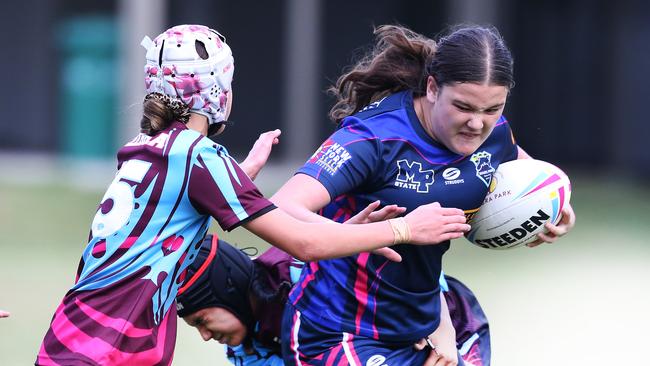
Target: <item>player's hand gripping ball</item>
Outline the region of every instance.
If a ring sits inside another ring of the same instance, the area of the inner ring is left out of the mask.
[[[566,174],[554,165],[540,160],[528,159],[520,159],[501,164],[493,176],[490,184],[488,193],[483,204],[469,223],[472,228],[466,236],[469,241],[481,247],[491,249],[507,249],[521,246],[536,240],[538,233],[545,232],[544,226],[547,221],[556,224],[560,221],[562,208],[569,202],[571,191],[571,184]]]

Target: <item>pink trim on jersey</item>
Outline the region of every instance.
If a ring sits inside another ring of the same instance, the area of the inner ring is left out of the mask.
[[[350,219],[352,215],[356,210],[357,205],[354,196],[346,195],[339,198],[335,199],[334,203],[337,204],[339,207],[336,212],[331,219],[333,221],[340,222],[344,222]],[[347,200],[347,206],[343,205],[338,205],[341,200]]]
[[[353,340],[354,336],[351,334],[343,332],[343,338],[342,343],[349,366],[363,366],[354,348]]]
[[[335,366],[335,361],[342,348],[342,344],[340,344],[333,348],[329,351],[329,355],[325,363],[325,366]],[[340,364],[344,360],[340,359],[338,364]]]
[[[50,329],[59,342],[68,349],[72,353],[78,353],[100,364],[129,364],[152,365],[161,361],[164,351],[165,338],[167,334],[167,319],[170,315],[175,317],[174,312],[168,312],[158,329],[158,333],[156,344],[160,345],[149,350],[137,353],[128,353],[117,350],[113,344],[107,342],[100,338],[90,336],[72,325],[72,321],[68,318],[63,310],[65,305],[62,303],[57,310],[53,319]],[[44,345],[41,350],[48,360],[51,360],[45,351]],[[46,360],[39,355],[38,363],[42,363]]]
[[[387,259],[383,264],[378,267],[375,274],[375,278],[371,284],[370,289],[372,293],[376,294],[379,285],[382,277],[380,273],[389,262]],[[374,301],[372,310],[373,316],[372,329],[373,327],[373,339],[379,339],[378,331],[376,325],[377,305],[377,301]]]
[[[357,258],[357,269],[356,278],[354,286],[355,297],[358,302],[356,316],[355,318],[356,334],[360,334],[362,318],[367,306],[368,298],[368,288],[367,284],[368,278],[367,268],[366,267],[370,254],[366,252],[364,253],[360,253]]]
[[[305,288],[309,285],[309,283],[315,279],[315,274],[319,269],[318,263],[316,262],[310,262],[309,264],[309,268],[311,271],[311,273],[305,277],[304,281],[301,282],[301,286],[294,289],[299,292],[298,293],[293,304],[297,304],[300,300],[304,293]]]
[[[124,319],[113,318],[101,312],[94,309],[77,298],[75,298],[75,305],[88,317],[105,327],[114,329],[114,330],[123,334],[129,337],[149,337],[152,333],[152,329],[137,328],[134,324]]]

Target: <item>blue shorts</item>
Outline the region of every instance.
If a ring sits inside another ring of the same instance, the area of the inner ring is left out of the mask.
[[[342,365],[373,366],[422,365],[429,355],[430,349],[426,348],[420,351],[414,350],[413,343],[397,344],[390,344],[377,340],[347,333],[336,332],[313,323],[308,319],[301,316],[300,312],[288,303],[284,312],[282,332],[282,351],[285,365],[336,366]],[[464,364],[459,356],[459,366]]]

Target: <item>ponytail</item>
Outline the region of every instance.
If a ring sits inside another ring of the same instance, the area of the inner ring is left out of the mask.
[[[373,50],[347,72],[338,79],[335,85],[329,88],[329,92],[335,96],[337,100],[329,113],[330,119],[338,123],[344,118],[357,112],[367,105],[389,94],[408,89],[413,90],[415,97],[426,94],[427,67],[431,62],[436,49],[436,43],[432,40],[401,26],[391,25],[385,25],[375,28],[376,44]]]
[[[177,121],[185,123],[189,120],[189,107],[179,100],[160,93],[151,93],[146,95],[143,105],[143,115],[140,123],[141,133],[151,136],[155,135],[159,132],[169,127],[172,122]]]

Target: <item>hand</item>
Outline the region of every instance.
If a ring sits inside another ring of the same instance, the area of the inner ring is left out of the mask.
[[[244,161],[240,165],[243,171],[253,180],[254,180],[259,172],[266,163],[271,152],[272,146],[279,143],[279,137],[282,132],[278,129],[262,133],[256,141]]]
[[[407,208],[394,205],[388,205],[379,210],[375,211],[380,204],[379,200],[371,203],[365,208],[354,216],[343,223],[348,224],[362,224],[380,221],[382,221],[396,217],[404,212]],[[373,250],[372,254],[381,255],[394,262],[401,262],[402,258],[396,251],[388,247]]]
[[[467,232],[471,229],[470,225],[466,224],[466,219],[462,210],[455,208],[442,208],[439,203],[435,202],[417,208],[405,216],[410,232],[410,242],[413,244],[435,244],[462,237]]]
[[[417,342],[414,346],[415,349],[419,351],[428,347],[430,352],[429,356],[423,366],[456,366],[458,363],[458,355],[455,342],[455,330],[451,324],[445,324],[441,323],[437,330],[429,336],[428,339],[423,339]]]
[[[2,310],[0,310],[0,318],[2,318],[9,317],[10,313]]]
[[[526,245],[531,248],[543,243],[553,243],[560,237],[568,233],[575,225],[576,217],[575,219],[575,214],[570,204],[568,204],[562,209],[561,218],[557,225],[548,222],[544,225],[548,233],[541,233],[537,235],[538,239]]]

